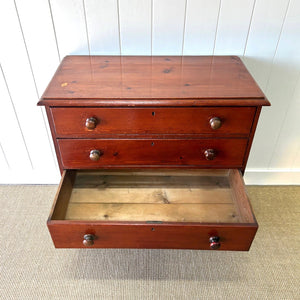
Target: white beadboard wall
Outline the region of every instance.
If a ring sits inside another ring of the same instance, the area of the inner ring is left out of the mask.
[[[105,0],[1,0],[0,6],[0,183],[6,184],[23,183],[58,183],[60,176],[44,108],[35,106],[62,58],[67,54],[119,55],[239,55],[273,106],[263,109],[250,156],[245,177],[247,184],[300,184],[300,0]]]

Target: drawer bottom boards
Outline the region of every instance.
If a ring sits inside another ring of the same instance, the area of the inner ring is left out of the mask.
[[[240,172],[236,169],[228,170],[146,170],[114,171],[110,170],[84,171],[69,170],[64,172],[48,222],[48,227],[56,248],[157,248],[190,249],[248,250],[258,227],[251,208]]]

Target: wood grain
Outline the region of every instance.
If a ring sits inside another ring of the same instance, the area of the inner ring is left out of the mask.
[[[178,188],[161,188],[157,187],[153,188],[152,187],[142,188],[138,187],[118,188],[114,187],[104,188],[82,187],[78,188],[74,187],[70,199],[70,203],[149,203],[211,203],[211,199],[215,199],[219,203],[232,203],[231,196],[231,190],[228,188],[210,188],[206,187],[200,188],[190,188],[186,187]]]
[[[238,138],[234,139],[223,139],[218,139],[157,139],[115,139],[58,139],[58,143],[63,165],[65,169],[90,169],[121,165],[126,166],[142,165],[147,166],[161,165],[170,166],[187,166],[192,165],[212,167],[242,167],[243,160],[247,143],[247,139]],[[204,153],[206,149],[214,149],[217,153],[214,160],[206,160]],[[92,161],[89,157],[91,150],[98,150],[103,154],[98,161]]]
[[[198,57],[194,56],[166,57],[129,57],[91,56],[67,56],[63,61],[40,101],[39,105],[52,105],[67,106],[75,104],[85,106],[89,104],[89,99],[101,100],[108,105],[120,104],[114,100],[121,99],[125,105],[131,105],[130,101],[135,100],[135,105],[143,105],[157,99],[168,100],[169,105],[185,105],[185,99],[191,99],[195,105],[202,105],[200,100],[209,100],[211,105],[220,98],[227,105],[248,105],[247,101],[243,104],[243,99],[253,98],[263,105],[269,105],[263,94],[239,58],[234,56],[220,56],[216,57],[208,56]],[[98,105],[95,100],[93,105]],[[227,104],[225,99],[229,100]]]
[[[66,214],[66,212],[68,207],[69,199],[72,193],[73,185],[76,174],[76,172],[74,171],[64,171],[57,191],[55,197],[51,210],[50,215],[48,220],[55,219],[64,219]]]
[[[186,224],[182,223],[172,224],[134,224],[126,223],[121,225],[116,223],[100,222],[66,221],[53,221],[48,223],[48,227],[55,246],[57,248],[86,248],[82,243],[84,234],[94,234],[96,237],[93,248],[138,248],[161,249],[187,249],[210,250],[209,245],[209,236],[219,236],[221,244],[220,250],[226,250],[245,251],[249,250],[257,229],[256,225],[252,224],[192,224]]]
[[[228,179],[231,187],[232,192],[233,202],[235,203],[238,214],[241,217],[240,221],[244,223],[256,223],[256,221],[254,215],[252,211],[251,205],[245,190],[245,186],[244,182],[240,173],[237,169],[232,169],[229,173]]]
[[[248,137],[255,112],[255,107],[220,107],[182,108],[163,108],[159,107],[147,108],[98,108],[92,107],[78,108],[55,107],[51,109],[57,137],[63,138],[78,137],[95,137],[118,134],[165,134],[211,134],[216,136],[229,134]],[[219,129],[213,130],[210,125],[209,120],[215,116],[221,119],[222,124]],[[88,130],[85,125],[86,119],[91,117],[95,118],[97,122],[96,128],[92,130]]]
[[[250,132],[250,133],[248,141],[247,148],[245,154],[243,165],[243,166],[242,170],[241,168],[242,174],[244,174],[245,170],[248,160],[251,148],[254,138],[254,137],[256,130],[259,118],[261,111],[261,107],[257,107],[255,114]]]
[[[127,204],[119,203],[69,203],[65,218],[67,220],[100,221],[110,221],[147,222],[151,221],[168,222],[197,222],[220,223],[234,223],[239,222],[238,215],[233,204],[214,203],[210,204],[204,203],[199,204],[195,203],[187,203],[165,204],[157,203],[153,204],[125,203]]]
[[[194,201],[188,203],[189,186],[186,190],[187,202],[173,203],[161,203],[154,197],[150,203],[142,197],[139,203],[128,202],[128,197],[124,197],[122,188],[119,197],[119,203],[102,203],[103,198],[94,203],[88,201],[79,201],[76,195],[70,195],[70,183],[74,187],[72,192],[84,185],[83,177],[89,186],[89,176],[85,176],[96,172],[78,171],[74,182],[74,172],[67,171],[60,186],[53,214],[48,221],[48,227],[56,247],[83,248],[83,235],[88,233],[96,236],[94,248],[163,248],[186,249],[209,249],[209,236],[220,236],[221,244],[220,250],[248,250],[254,237],[257,227],[256,221],[245,218],[243,214],[252,215],[251,211],[247,210],[243,199],[243,209],[238,209],[240,197],[233,197],[231,193],[238,193],[241,197],[245,192],[243,186],[235,183],[231,184],[226,202],[219,202],[217,195],[207,198],[205,203],[199,197],[199,202]],[[179,179],[185,174],[187,182],[195,177],[199,179],[200,188],[203,191],[211,189],[214,193],[218,190],[223,190],[224,187],[219,188],[217,183],[222,176],[229,186],[230,176],[239,177],[239,173],[226,170],[193,170],[191,171],[177,171]],[[126,172],[124,171],[110,171],[106,173],[115,185]],[[170,171],[158,170],[153,172],[161,181],[168,180]],[[208,177],[216,178],[214,187],[207,185],[201,186],[202,176],[207,183]],[[142,176],[143,171],[129,171],[129,175],[134,174]],[[103,190],[95,186],[89,189],[94,189],[100,196]],[[101,175],[107,171],[99,171]],[[149,170],[144,172],[149,176]],[[85,195],[89,199],[89,192]],[[116,175],[116,180],[111,179]],[[152,180],[148,181],[149,187]],[[78,177],[80,182],[76,184]],[[169,190],[167,186],[164,190]]]
[[[52,132],[58,146],[61,164],[64,169],[103,169],[99,172],[76,171],[64,176],[52,215],[47,223],[56,247],[82,247],[83,234],[93,234],[95,238],[94,248],[108,247],[177,248],[209,249],[209,236],[220,236],[222,249],[248,250],[257,228],[240,174],[237,170],[211,171],[186,170],[175,175],[159,168],[243,168],[250,148],[261,105],[269,104],[238,57],[123,57],[93,56],[87,57],[71,56],[65,58],[39,103],[47,106],[52,126]],[[222,122],[222,127],[212,130],[210,120],[213,116]],[[126,169],[140,168],[139,172],[131,170],[126,175]],[[232,233],[239,241],[232,240]],[[104,171],[115,167],[116,171]],[[214,153],[210,157],[204,153]],[[155,175],[150,172],[156,168]],[[182,239],[188,243],[183,246]],[[141,169],[147,169],[146,174]],[[156,235],[150,233],[158,231]]]
[[[102,204],[105,203],[140,203],[153,203],[167,204],[182,203],[188,204],[198,203],[214,204],[212,203],[232,204],[232,199],[227,170],[220,171],[198,170],[191,171],[179,170],[158,172],[154,170],[148,171],[139,171],[135,172],[129,171],[83,171],[77,173],[69,203],[81,204],[96,203]]]

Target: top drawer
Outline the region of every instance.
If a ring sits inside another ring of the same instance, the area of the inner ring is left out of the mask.
[[[112,108],[86,107],[87,108],[78,107],[55,107],[51,109],[57,137],[84,137],[95,137],[103,135],[128,134],[209,134],[220,135],[229,134],[243,136],[248,136],[250,131],[256,107],[205,107],[197,108],[193,107],[187,108]]]

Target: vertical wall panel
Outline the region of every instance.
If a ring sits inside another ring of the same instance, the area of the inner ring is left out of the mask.
[[[38,99],[32,74],[20,26],[16,9],[13,1],[2,1],[0,10],[1,44],[0,49],[1,53],[0,57],[4,74],[17,115],[26,143],[34,169],[39,170],[45,170],[49,169],[49,174],[54,168],[54,164],[48,138],[42,113],[40,108],[36,106]],[[9,27],[9,31],[4,29]]]
[[[153,16],[152,49],[152,55],[182,55],[183,37],[185,21],[185,8],[186,0],[179,0],[175,1],[169,0],[161,1],[157,0],[153,0]]]
[[[300,127],[299,123],[300,117],[300,75],[294,93],[290,100],[290,104],[286,112],[282,126],[276,143],[274,149],[272,159],[270,163],[270,168],[288,168],[293,169],[300,168],[300,159],[296,160],[299,154],[300,142]]]
[[[0,143],[0,167],[1,173],[7,172],[8,168],[9,167],[5,157],[3,147],[2,149],[1,141]]]
[[[186,22],[184,40],[184,48],[183,55],[212,55],[213,52],[218,19],[220,4],[220,0],[214,0],[210,1],[202,0],[188,0],[187,4],[186,13]]]
[[[256,0],[256,2],[252,20],[247,43],[245,49],[244,56],[244,61],[247,67],[256,80],[260,87],[265,91],[272,67],[272,62],[280,35],[289,2],[289,0],[282,0],[278,1],[270,0]],[[273,5],[275,1],[276,5]]]
[[[120,0],[119,3],[120,29],[121,47],[122,55],[151,55],[151,8],[152,10],[151,0]]]
[[[22,29],[25,39],[28,52],[39,96],[43,93],[54,73],[59,63],[59,57],[56,43],[48,0],[26,0],[28,1],[17,0],[16,5],[20,19]],[[33,9],[39,12],[32,16]]]
[[[118,9],[117,0],[85,0],[85,7],[88,33],[91,55],[120,55],[119,32]]]
[[[273,105],[263,109],[249,159],[247,170],[251,169],[249,177],[253,183],[285,182],[298,182],[300,165],[300,128],[299,124],[300,106],[300,2],[296,0],[210,0],[79,0],[9,0],[0,2],[0,58],[3,71],[0,75],[0,97],[1,101],[0,122],[0,183],[43,183],[57,182],[59,176],[53,147],[43,109],[36,107],[38,98],[44,90],[60,61],[67,54],[121,55],[240,55],[251,73]],[[272,170],[281,170],[274,175]],[[282,170],[295,170],[288,173]]]
[[[214,52],[215,55],[242,55],[244,51],[245,44],[246,42],[254,4],[254,0],[246,0],[242,1],[238,0],[221,0],[221,6],[219,18],[217,31],[216,42]]]
[[[30,0],[26,1],[16,0],[16,7],[19,17],[24,37],[35,84],[37,89],[38,97],[41,97],[59,64],[60,59],[56,41],[55,33],[52,20],[50,8],[48,0]],[[41,108],[49,142],[51,148],[54,165],[58,168],[55,152],[51,136],[51,133],[44,108]],[[32,17],[32,8],[39,12],[39,13]]]
[[[286,14],[289,2],[289,0],[281,1],[277,1],[275,6],[273,0],[257,0],[255,6],[247,43],[246,45],[243,59],[248,69],[264,92],[267,93],[266,88],[271,74],[274,55],[275,55],[283,24]],[[268,147],[266,150],[266,132],[271,132],[273,127],[272,123],[268,124],[265,120],[268,116],[273,114],[273,104],[271,107],[263,108],[250,154],[248,164],[248,168],[256,168],[260,166],[268,167],[268,163],[270,158],[270,148],[275,147],[275,144],[269,145],[270,141],[268,141]],[[272,103],[272,98],[269,99]]]
[[[300,128],[299,124],[300,110],[300,31],[300,1],[292,0],[287,13],[286,19],[274,61],[274,67],[267,93],[273,100],[273,107],[276,109],[270,117],[276,119],[278,122],[274,128],[277,132],[277,136],[271,135],[272,140],[276,138],[276,143],[271,156],[269,168],[296,168],[293,163],[297,158],[300,141]]]
[[[300,35],[300,3],[294,0],[290,5],[288,10],[274,58],[271,74],[265,92],[267,97],[270,98],[272,105],[269,109],[266,109],[263,118],[263,134],[259,134],[257,141],[260,148],[260,152],[253,152],[253,155],[256,155],[255,164],[261,168],[276,167],[277,163],[272,159],[274,151],[281,145],[284,145],[284,139],[279,142],[278,138],[288,109],[292,100],[296,84],[298,79],[300,67],[300,39],[294,38]],[[284,157],[277,157],[278,162],[281,161],[280,165],[282,166],[284,161]],[[289,155],[294,155],[294,149],[289,149]]]
[[[87,36],[85,18],[83,2],[82,0],[50,0],[52,11],[55,28],[60,55],[61,59],[66,55],[75,54],[82,54],[88,55],[89,53]]]
[[[1,172],[0,174],[4,174],[5,173],[9,170],[9,166],[5,156],[4,151],[2,147],[1,142],[0,141],[0,168]]]
[[[31,165],[29,156],[23,139],[21,130],[10,97],[1,68],[0,71],[0,97],[1,101],[0,118],[0,138],[2,149],[4,153],[10,169],[15,170],[23,169],[27,170],[31,170]]]

